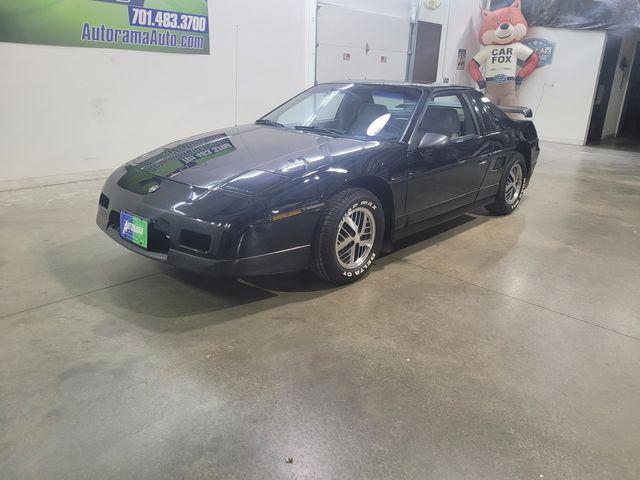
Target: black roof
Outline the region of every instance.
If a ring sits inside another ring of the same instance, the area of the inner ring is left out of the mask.
[[[327,84],[344,84],[367,85],[378,85],[402,87],[408,87],[424,89],[445,89],[468,90],[474,90],[474,88],[472,87],[447,83],[436,82],[428,84],[424,83],[394,81],[374,80],[339,80],[335,81],[322,82],[318,85]]]

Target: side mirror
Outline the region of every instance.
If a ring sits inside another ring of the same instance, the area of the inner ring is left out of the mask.
[[[434,133],[425,133],[420,142],[417,149],[422,150],[431,147],[437,147],[444,146],[448,144],[450,140],[448,136],[440,134]]]

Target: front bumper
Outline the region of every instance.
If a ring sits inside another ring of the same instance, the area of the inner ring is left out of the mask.
[[[215,276],[237,277],[267,275],[305,270],[308,266],[311,250],[311,245],[304,245],[283,250],[253,256],[234,259],[219,260],[203,257],[172,249],[165,253],[152,252],[141,248],[123,239],[115,228],[109,227],[104,230],[108,236],[121,245],[134,252],[154,260],[197,273]],[[100,219],[98,223],[102,230]]]
[[[97,226],[119,244],[134,252],[157,261],[202,274],[237,277],[273,274],[304,270],[309,265],[312,236],[319,212],[308,212],[292,218],[274,222],[256,222],[251,220],[260,215],[260,207],[214,191],[201,194],[191,187],[169,180],[156,181],[161,184],[150,193],[131,190],[128,185],[122,186],[123,171],[118,170],[108,179],[103,188],[96,219]],[[122,210],[128,211],[149,221],[149,236],[148,249],[144,249],[120,237],[119,215]],[[188,243],[194,237],[206,242]]]

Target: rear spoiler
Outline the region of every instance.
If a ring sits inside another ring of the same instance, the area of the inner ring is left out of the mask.
[[[533,113],[532,109],[528,107],[512,106],[498,106],[503,112],[507,113],[518,114],[522,115],[526,118],[533,118]]]

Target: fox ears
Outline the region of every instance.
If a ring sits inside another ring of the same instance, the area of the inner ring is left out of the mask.
[[[516,8],[521,11],[521,4],[522,4],[521,0],[515,0],[510,7],[511,8]],[[483,19],[489,16],[492,12],[491,10],[487,9],[482,9],[481,11]]]

